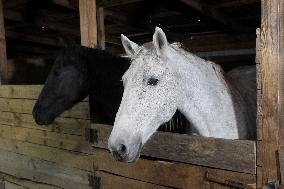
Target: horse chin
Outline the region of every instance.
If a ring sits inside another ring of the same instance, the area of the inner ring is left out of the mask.
[[[35,118],[35,122],[39,125],[49,125],[53,123],[54,121],[54,119],[55,118],[46,120]]]
[[[53,123],[54,121],[56,116],[52,115],[46,115],[48,114],[44,111],[38,112],[40,111],[33,111],[33,115],[35,122],[39,125],[49,125]]]

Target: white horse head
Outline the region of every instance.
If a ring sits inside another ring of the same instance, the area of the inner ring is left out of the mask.
[[[180,103],[179,94],[182,93],[179,81],[179,75],[174,70],[169,62],[174,61],[174,56],[170,54],[172,50],[168,42],[165,34],[161,29],[157,27],[153,36],[153,48],[147,49],[143,46],[139,46],[135,43],[131,41],[126,37],[122,35],[122,43],[128,56],[132,58],[130,69],[123,75],[124,92],[121,104],[117,114],[112,133],[109,139],[109,147],[114,154],[122,150],[124,155],[120,157],[125,161],[135,161],[139,156],[139,151],[143,145],[158,128],[162,124],[170,120],[176,111],[179,103]]]
[[[157,130],[159,126],[171,119],[177,109],[183,113],[200,135],[217,137],[222,138],[240,138],[246,135],[246,124],[242,115],[237,115],[235,111],[245,113],[234,104],[231,92],[219,69],[214,63],[208,62],[185,51],[180,48],[177,43],[169,44],[165,34],[160,28],[156,27],[153,37],[153,43],[152,47],[148,48],[138,45],[122,35],[122,43],[127,55],[132,59],[130,67],[123,76],[124,90],[123,96],[108,143],[108,146],[114,157],[118,160],[128,162],[136,161],[139,157],[141,148],[153,134]],[[244,125],[239,130],[238,125]],[[240,130],[243,134],[239,136]]]

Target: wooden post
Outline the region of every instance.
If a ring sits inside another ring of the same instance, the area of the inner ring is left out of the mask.
[[[79,0],[80,23],[81,39],[81,44],[88,47],[96,47],[97,45],[97,27],[96,8],[96,0]]]
[[[257,175],[263,179],[259,179],[262,185],[273,180],[280,180],[280,176],[278,154],[279,150],[284,146],[284,105],[284,56],[284,11],[283,13],[284,5],[284,0],[262,0],[261,7],[262,7],[261,36],[261,54],[260,58],[262,75],[262,84],[261,82],[262,98],[261,102],[262,122],[261,144],[260,161],[261,165],[260,170],[262,171]]]
[[[98,10],[97,15],[98,31],[98,47],[102,49],[105,49],[105,35],[104,20],[104,9],[103,7],[99,7]]]
[[[2,0],[0,0],[0,75],[0,84],[6,83],[8,78],[7,60],[6,53],[6,47],[5,34],[4,19],[3,4]]]

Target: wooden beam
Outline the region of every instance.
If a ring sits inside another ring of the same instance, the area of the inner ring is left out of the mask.
[[[77,29],[76,28],[64,23],[56,21],[51,21],[45,18],[46,17],[41,17],[42,15],[36,18],[35,17],[34,24],[38,27],[44,27],[51,30],[63,32],[71,35],[78,36],[80,35],[80,31]],[[5,19],[6,19],[19,22],[26,22],[26,20],[23,15],[19,12],[8,10],[6,10],[4,15]]]
[[[53,0],[53,3],[73,10],[77,10],[79,9],[78,5],[79,7],[79,3],[78,0],[70,2],[70,0]]]
[[[105,33],[104,18],[104,8],[100,7],[98,9],[97,15],[98,31],[98,47],[102,49],[105,49]]]
[[[240,23],[238,23],[229,18],[227,15],[225,15],[212,7],[212,6],[205,3],[201,1],[191,0],[178,0],[180,1],[191,7],[196,10],[205,15],[219,22],[236,30],[242,30],[243,28]]]
[[[262,177],[261,184],[263,185],[269,181],[274,180],[280,180],[279,166],[278,153],[277,155],[278,150],[284,146],[284,122],[283,118],[284,112],[284,49],[284,0],[262,0],[262,9],[261,38],[261,54],[260,58],[262,75],[262,97],[261,101],[262,107],[261,106],[262,116],[262,141],[260,141],[261,151],[260,169],[263,174],[257,176]]]
[[[53,46],[59,46],[59,44],[57,40],[50,38],[38,36],[25,34],[26,33],[21,33],[10,31],[6,31],[6,38],[12,38],[17,39],[21,41],[26,41],[41,44]]]
[[[96,47],[97,45],[97,27],[96,8],[96,0],[79,0],[80,21],[81,40],[81,44],[84,46],[91,47]]]
[[[0,0],[0,75],[0,84],[2,83],[6,83],[6,80],[8,76],[7,62],[6,47],[5,32],[4,21],[3,4],[2,0]]]
[[[220,8],[226,8],[240,6],[251,4],[259,2],[260,4],[260,0],[233,0],[232,2],[232,0],[221,4],[219,4],[213,7],[217,9]]]
[[[234,140],[218,139],[195,136],[184,135],[164,132],[156,132],[145,145],[141,153],[141,155],[170,160],[177,162],[181,162],[223,169],[241,172],[244,173],[250,173],[255,174],[255,142],[246,140]],[[107,141],[111,132],[112,127],[105,125],[93,124],[91,127],[96,130],[97,138],[94,146],[107,149]]]
[[[129,4],[137,2],[140,2],[144,0],[110,0],[104,1],[106,0],[98,0],[97,5],[101,7],[107,8],[116,6]]]

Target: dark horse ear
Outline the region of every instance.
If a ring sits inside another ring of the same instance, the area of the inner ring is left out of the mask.
[[[75,41],[70,38],[64,37],[59,37],[58,41],[59,39],[59,44],[64,47],[67,48],[74,48],[78,46],[78,45]]]

